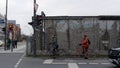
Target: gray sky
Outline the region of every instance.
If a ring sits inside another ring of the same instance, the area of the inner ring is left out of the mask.
[[[42,10],[43,11],[45,12],[46,16],[55,16],[59,15],[62,16],[60,15],[67,16],[65,15],[70,16],[88,16],[105,15],[120,15],[120,7],[119,9],[120,4],[120,0],[36,0],[39,6],[37,13],[38,14],[40,14]],[[29,22],[31,21],[31,17],[33,14],[33,0],[8,0],[8,19],[11,20],[16,20],[18,25],[19,24],[20,24],[22,29],[22,33],[29,35],[32,33],[33,33],[32,27],[28,25],[28,21]],[[4,15],[5,13],[5,5],[6,0],[0,0],[0,13]]]

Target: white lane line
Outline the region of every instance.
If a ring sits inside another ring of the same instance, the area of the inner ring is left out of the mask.
[[[105,64],[106,65],[111,63],[102,63],[100,64]]]
[[[54,59],[49,59],[45,60],[43,64],[52,64],[53,60]]]
[[[91,64],[100,64],[98,63],[88,63]]]
[[[62,62],[64,63],[60,62],[56,62],[58,63],[51,63],[54,64],[66,64],[68,63]]]
[[[82,62],[84,63],[77,63],[80,64],[88,64],[86,63]]]
[[[79,68],[77,64],[75,63],[68,63],[68,68]]]
[[[20,63],[22,60],[25,54],[23,54],[14,67],[15,68],[17,68]]]

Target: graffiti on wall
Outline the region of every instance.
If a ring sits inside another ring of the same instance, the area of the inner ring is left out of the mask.
[[[48,38],[52,37],[51,36],[49,31],[51,30],[47,28],[51,28],[52,33],[55,33],[57,37],[57,41],[60,47],[60,48],[69,49],[68,46],[69,48],[74,50],[77,45],[82,41],[83,37],[83,35],[88,35],[89,38],[91,42],[91,44],[90,48],[93,49],[102,50],[106,50],[112,47],[117,47],[119,46],[117,42],[118,39],[120,39],[120,21],[106,20],[99,20],[96,18],[86,18],[82,20],[47,20],[45,29],[46,28],[45,32],[46,30],[46,35],[50,36],[46,38],[49,44]],[[47,34],[48,32],[49,34],[49,35]]]

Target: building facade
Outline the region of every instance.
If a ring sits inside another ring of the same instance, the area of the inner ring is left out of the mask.
[[[16,24],[16,20],[8,20],[7,26],[8,30],[7,28],[8,35],[9,37],[9,29],[12,28],[13,38],[13,40],[17,40],[20,41],[21,39],[21,31],[20,24]]]
[[[5,22],[4,21],[5,17],[1,14],[0,15],[0,40],[4,40],[4,32],[2,30],[3,27],[5,27]]]

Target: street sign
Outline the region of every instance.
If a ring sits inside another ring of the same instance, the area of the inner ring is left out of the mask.
[[[0,24],[4,24],[5,23],[3,19],[0,19]]]

